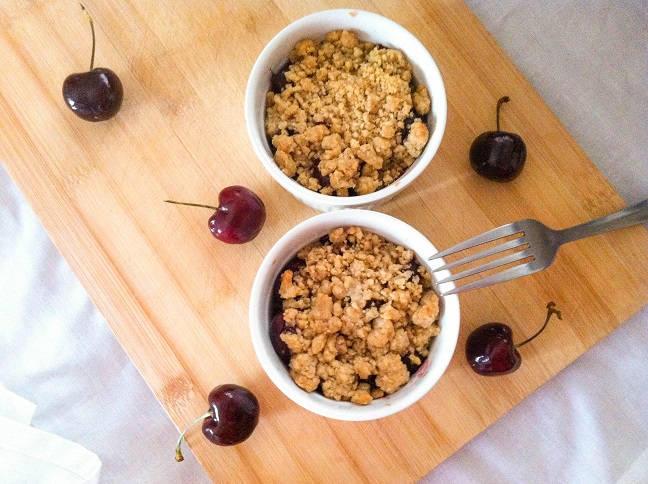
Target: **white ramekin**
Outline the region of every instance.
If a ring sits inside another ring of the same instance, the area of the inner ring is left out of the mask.
[[[272,290],[282,267],[302,248],[339,227],[359,226],[414,251],[420,263],[430,269],[443,265],[442,259],[427,261],[438,250],[419,232],[409,225],[393,217],[379,212],[349,209],[319,214],[299,224],[285,234],[270,250],[260,266],[253,284],[250,300],[250,325],[252,341],[257,357],[268,376],[281,391],[297,404],[317,414],[338,420],[359,421],[376,419],[396,413],[415,403],[433,387],[445,371],[454,353],[458,338],[460,317],[458,296],[454,295],[441,298],[440,334],[432,340],[430,354],[425,363],[404,387],[390,395],[373,401],[368,406],[361,406],[350,403],[331,400],[316,392],[308,393],[295,384],[284,364],[275,352],[269,336]],[[441,271],[439,277],[448,277],[447,271]]]
[[[290,24],[275,36],[262,51],[251,72],[246,89],[244,110],[248,133],[254,150],[264,166],[276,181],[300,201],[320,211],[329,211],[344,208],[372,208],[388,201],[407,186],[428,166],[438,149],[444,133],[447,115],[447,102],[445,88],[439,69],[430,54],[421,42],[405,28],[393,21],[377,14],[360,10],[339,9],[318,12],[302,18]],[[305,38],[323,39],[329,31],[343,29],[355,32],[361,40],[370,41],[401,50],[411,62],[415,79],[426,86],[432,99],[432,111],[428,116],[429,140],[424,150],[404,175],[390,185],[370,194],[351,197],[330,196],[309,190],[284,174],[274,161],[264,130],[266,95],[270,88],[271,73],[279,71],[288,59],[289,53],[295,43]]]

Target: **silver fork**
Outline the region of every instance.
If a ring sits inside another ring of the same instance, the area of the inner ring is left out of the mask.
[[[459,280],[489,270],[495,269],[508,264],[513,266],[502,271],[475,281],[441,292],[445,296],[488,286],[538,272],[550,266],[555,259],[560,246],[566,243],[637,224],[648,222],[648,199],[637,204],[606,216],[572,227],[561,230],[554,230],[534,219],[526,219],[499,227],[467,240],[432,256],[429,260],[440,258],[499,239],[515,236],[514,238],[456,261],[434,268],[433,272],[448,270],[493,255],[517,248],[522,248],[517,251],[473,268],[455,274],[438,281],[439,286],[445,283]]]

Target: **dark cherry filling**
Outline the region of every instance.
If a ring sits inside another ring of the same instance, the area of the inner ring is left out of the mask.
[[[269,148],[273,156],[276,154],[277,148],[273,145],[272,141],[272,137],[270,135],[266,134],[266,138],[268,145]]]
[[[291,63],[287,62],[280,68],[279,72],[272,72],[271,79],[271,87],[273,92],[277,94],[281,93],[287,84],[287,80],[285,74],[289,69]]]
[[[322,175],[318,165],[314,165],[313,170],[313,177],[317,179],[321,187],[326,187],[330,186],[330,177],[327,175]]]
[[[283,302],[279,294],[279,290],[281,283],[281,276],[287,269],[293,272],[297,272],[300,268],[305,266],[305,261],[297,257],[293,257],[281,270],[273,285],[272,295],[270,307],[272,318],[269,330],[269,334],[272,345],[275,351],[285,364],[288,365],[292,354],[283,340],[281,340],[280,335],[285,332],[295,334],[297,330],[293,327],[287,326],[283,317]],[[323,242],[328,240],[328,234],[322,238]]]
[[[270,340],[275,351],[285,364],[289,364],[292,353],[284,341],[280,337],[281,334],[286,333],[290,333],[295,334],[296,332],[295,328],[286,325],[282,313],[277,313],[272,320],[270,328]]]
[[[370,386],[370,391],[377,390],[380,388],[376,385],[376,375],[371,375],[366,379],[360,379],[359,382],[362,383],[368,383]]]
[[[409,134],[410,130],[411,130],[411,126],[414,122],[416,118],[413,116],[408,116],[404,121],[404,127],[402,133],[402,139],[405,140]],[[426,114],[427,115],[417,116],[421,121],[422,122],[427,125],[427,121],[428,115]]]
[[[380,299],[370,299],[372,300],[368,300],[365,304],[365,308],[372,307],[379,307],[386,302]]]
[[[421,360],[420,364],[413,363],[407,354],[406,356],[405,356],[401,358],[402,362],[405,364],[410,375],[414,375],[416,372],[425,361],[426,358],[417,353],[414,354]]]

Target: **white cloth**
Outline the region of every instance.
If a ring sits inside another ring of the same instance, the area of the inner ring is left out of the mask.
[[[10,419],[21,424],[30,425],[36,408],[36,405],[24,398],[6,389],[0,381],[0,416]]]
[[[99,481],[101,462],[95,454],[77,444],[53,434],[29,426],[37,405],[4,388],[0,383],[0,476],[2,484],[47,484],[51,483],[68,484],[95,484]]]
[[[97,455],[102,462],[101,483],[206,483],[210,481],[188,446],[184,447],[185,462],[176,463],[174,450],[179,433],[136,369],[79,283],[48,237],[27,203],[4,169],[0,168],[0,379],[7,388],[36,404],[31,410],[14,411],[25,423],[32,419],[32,427],[76,443]],[[0,468],[0,483],[5,484],[11,475]],[[50,479],[47,483],[62,484],[71,481]],[[33,479],[24,479],[23,484],[32,484]]]
[[[32,426],[77,442],[100,457],[102,483],[204,483],[211,482],[186,446],[184,463],[175,463],[173,450],[178,433],[46,235],[6,172],[0,169],[0,378],[9,388],[37,404]],[[467,0],[470,6],[628,204],[648,197],[648,90],[648,3],[641,0],[544,1],[522,0]],[[648,379],[645,375],[645,363],[648,359],[648,309],[643,310],[425,477],[422,482],[490,483],[495,482],[633,483],[647,482],[648,454]]]

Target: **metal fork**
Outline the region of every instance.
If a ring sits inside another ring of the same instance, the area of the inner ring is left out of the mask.
[[[535,219],[526,219],[499,227],[467,240],[432,256],[429,260],[436,259],[503,238],[516,237],[497,245],[433,269],[434,273],[447,270],[493,255],[519,248],[517,251],[473,268],[455,274],[438,281],[439,286],[445,283],[462,279],[483,272],[511,264],[511,267],[489,276],[445,291],[441,290],[442,295],[456,294],[464,291],[488,286],[538,272],[550,266],[555,259],[560,246],[566,243],[637,224],[648,222],[648,199],[637,204],[606,216],[572,227],[561,230],[553,230]]]

